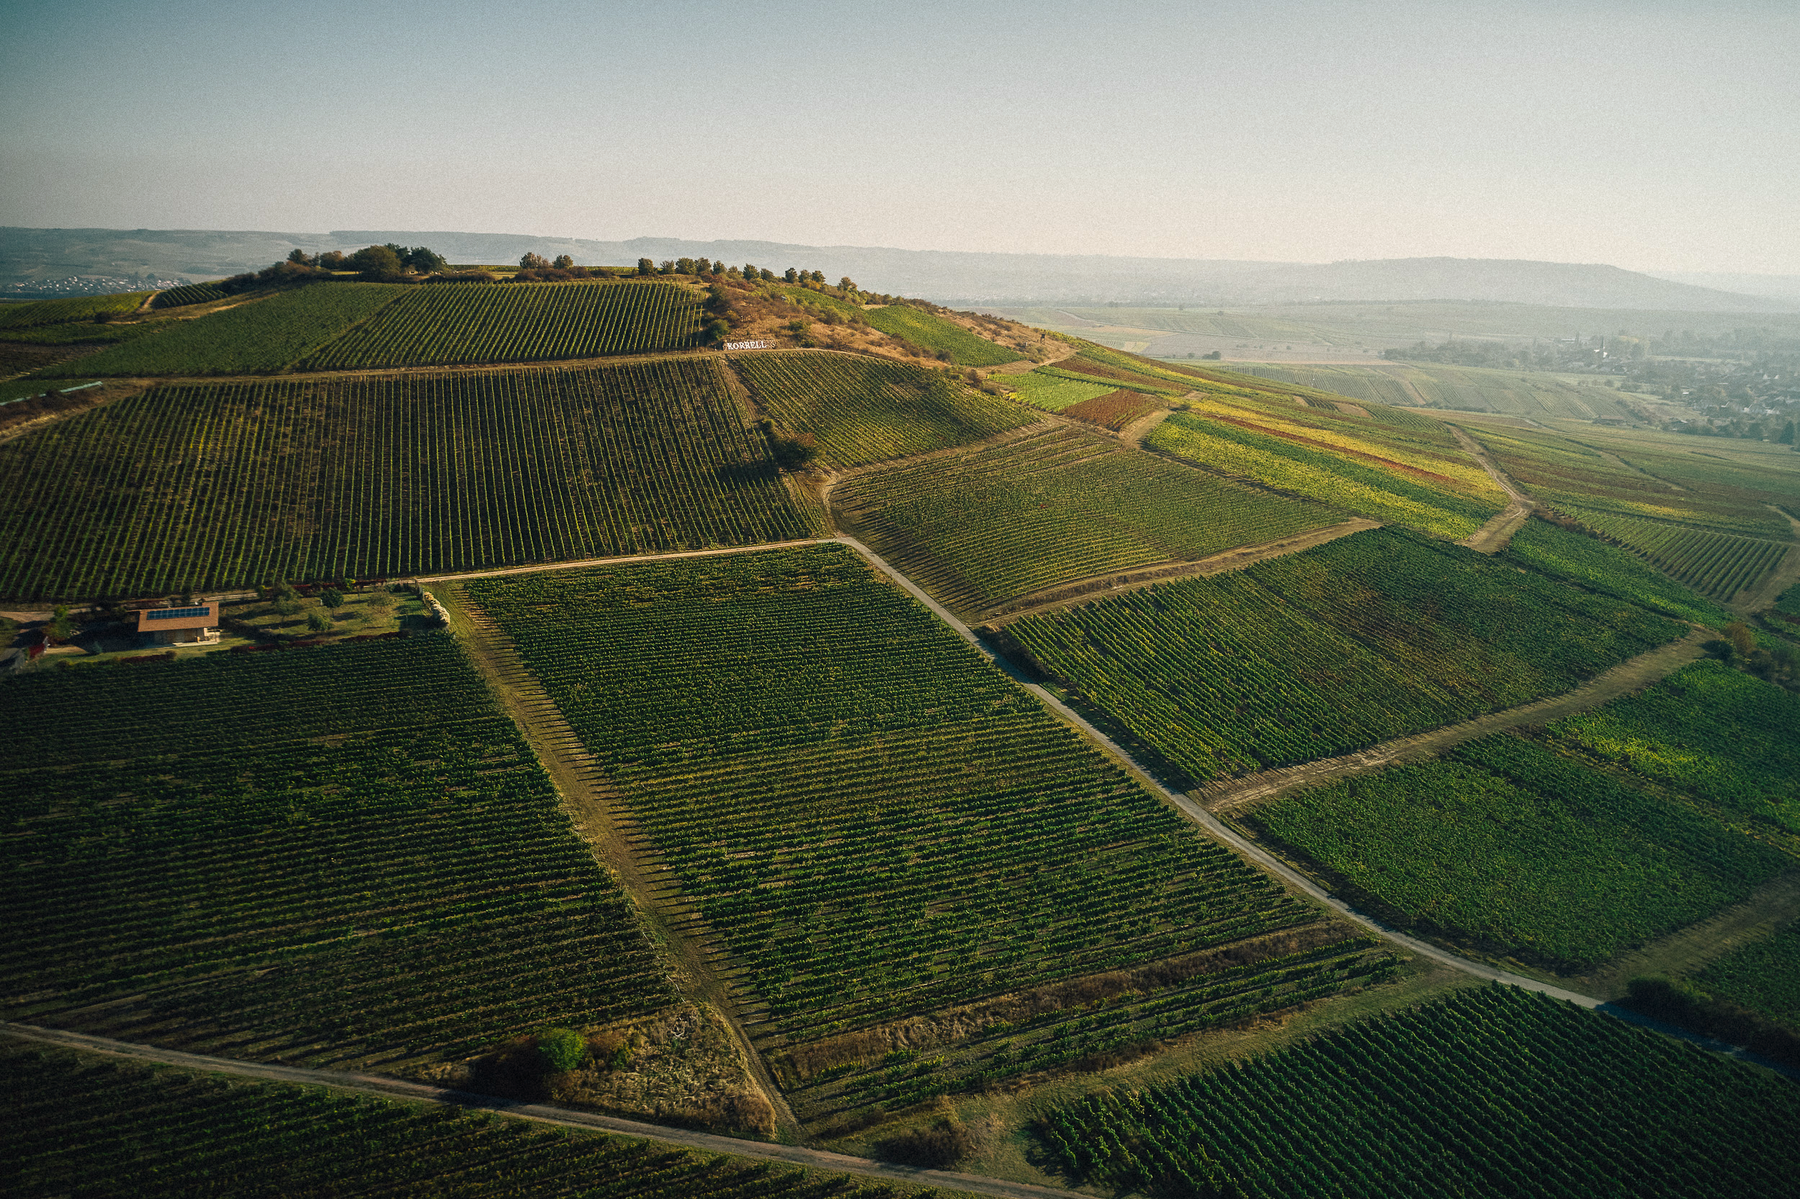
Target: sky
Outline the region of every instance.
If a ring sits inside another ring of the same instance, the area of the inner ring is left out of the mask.
[[[309,2],[9,0],[0,11],[0,225],[111,228],[455,230],[617,240],[645,236],[952,250],[1298,261],[1439,256],[1602,262],[1640,271],[1800,274],[1800,3],[1641,0],[1238,2],[825,3]]]

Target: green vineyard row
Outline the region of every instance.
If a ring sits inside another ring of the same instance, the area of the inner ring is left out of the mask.
[[[1740,592],[1759,583],[1780,564],[1795,543],[1757,539],[1626,516],[1588,508],[1569,506],[1568,514],[1644,556],[1652,564],[1692,589],[1727,604]]]
[[[683,359],[602,367],[326,381],[289,380],[159,387],[0,446],[0,491],[11,498],[0,518],[0,595],[25,597],[139,594],[266,583],[277,578],[376,577],[790,539],[812,532],[776,473],[765,437],[747,426],[718,359]]]

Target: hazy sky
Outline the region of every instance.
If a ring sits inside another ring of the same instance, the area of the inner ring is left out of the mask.
[[[1244,2],[816,3],[379,3],[8,0],[0,12],[0,225],[305,230],[348,228],[509,232],[616,239],[645,235],[975,250],[1303,260],[1441,255],[1607,262],[1639,270],[1800,273],[1800,2]]]

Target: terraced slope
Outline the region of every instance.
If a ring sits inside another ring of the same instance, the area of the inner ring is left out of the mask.
[[[1316,505],[1236,484],[1072,427],[1054,426],[972,449],[850,477],[832,491],[838,521],[949,607],[969,616],[1058,584],[1156,563],[1187,561],[1337,523],[1342,517]]]
[[[589,1026],[662,1006],[674,997],[629,904],[574,832],[544,771],[449,637],[431,636],[279,654],[218,654],[170,665],[65,670],[15,680],[0,689],[0,717],[31,752],[0,770],[0,870],[9,880],[0,910],[9,931],[0,954],[3,1018],[243,1057],[370,1064],[458,1058],[551,1023]]]
[[[1394,530],[1372,530],[1229,574],[1171,582],[1050,615],[1025,617],[1005,627],[1044,671],[1070,685],[1148,758],[1181,784],[1330,756],[1560,692],[1636,654],[1682,635],[1682,627],[1650,612],[1537,576],[1465,549]]]
[[[789,539],[812,531],[775,472],[765,437],[747,426],[718,360],[689,359],[604,367],[321,381],[292,380],[160,387],[0,445],[0,491],[11,498],[0,514],[0,595],[19,597],[128,595],[295,580],[376,577]]]
[[[846,547],[832,545],[642,565],[470,580],[464,594],[499,625],[607,775],[644,846],[742,968],[753,1037],[773,1052],[801,1119],[817,1121],[877,1104],[892,1108],[1138,1040],[1163,1037],[1333,991],[1384,969],[1367,947],[1195,832]],[[934,1058],[892,1071],[890,1023],[900,1018],[981,999],[993,1007],[959,1017]],[[1134,989],[1159,998],[1069,1025],[1084,1004],[1054,1000],[1062,979],[1103,976],[1094,995]],[[1218,959],[1209,950],[1249,939],[1243,953]],[[1172,967],[1132,974],[1133,966],[1174,958]]]
[[[1016,406],[964,387],[934,371],[880,359],[830,353],[746,354],[733,361],[760,406],[784,431],[812,440],[823,465],[841,469],[968,444],[1032,422],[1036,418]]]

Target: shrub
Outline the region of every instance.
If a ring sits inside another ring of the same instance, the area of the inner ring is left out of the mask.
[[[539,1033],[536,1038],[536,1047],[543,1066],[546,1072],[564,1072],[573,1070],[580,1066],[586,1055],[587,1049],[586,1041],[579,1032],[565,1028],[552,1028]]]

